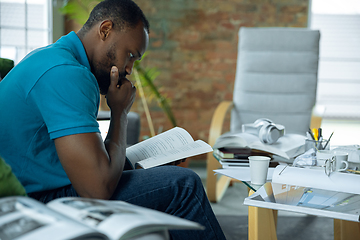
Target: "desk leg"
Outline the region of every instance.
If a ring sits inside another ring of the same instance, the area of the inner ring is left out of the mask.
[[[334,240],[345,240],[360,239],[360,223],[358,222],[346,221],[344,220],[334,219]]]
[[[249,206],[248,209],[248,240],[277,240],[276,230],[277,218],[277,210],[268,209]],[[250,196],[253,192],[251,190],[249,194]]]

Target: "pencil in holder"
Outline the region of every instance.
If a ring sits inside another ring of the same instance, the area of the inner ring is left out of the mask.
[[[319,140],[321,141],[317,140],[307,139],[305,141],[305,151],[308,151],[310,149],[314,149],[315,152],[319,150],[329,150],[330,148],[330,143],[327,139]]]

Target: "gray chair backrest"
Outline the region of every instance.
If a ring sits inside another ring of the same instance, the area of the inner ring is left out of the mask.
[[[311,114],[316,101],[319,48],[320,32],[316,30],[312,30],[301,28],[250,28],[242,27],[239,31],[238,53],[236,75],[233,96],[234,107],[231,114],[231,131],[241,131],[242,124],[247,123],[252,123],[259,118],[269,118],[275,123],[284,125],[286,129],[286,133],[298,133],[304,135],[310,126]]]
[[[134,112],[129,112],[127,115],[128,122],[127,129],[127,147],[128,147],[135,144],[139,142],[140,133],[141,129],[140,115],[138,113]],[[99,111],[98,114],[97,119],[98,121],[105,120],[110,120],[111,112],[109,111]]]

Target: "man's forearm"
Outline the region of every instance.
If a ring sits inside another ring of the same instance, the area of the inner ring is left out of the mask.
[[[112,184],[115,184],[114,189],[121,176],[123,170],[126,157],[126,141],[127,119],[127,114],[124,112],[120,113],[116,113],[112,112],[110,122],[108,133],[104,143],[109,156],[109,162],[111,170],[112,179],[117,180]]]

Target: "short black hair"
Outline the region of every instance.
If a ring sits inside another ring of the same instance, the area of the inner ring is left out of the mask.
[[[149,23],[144,14],[140,8],[136,3],[131,0],[104,0],[95,6],[93,10],[92,10],[88,19],[82,28],[83,32],[87,32],[97,23],[108,19],[112,21],[115,29],[122,30],[129,28],[135,28],[140,20],[149,34]]]

